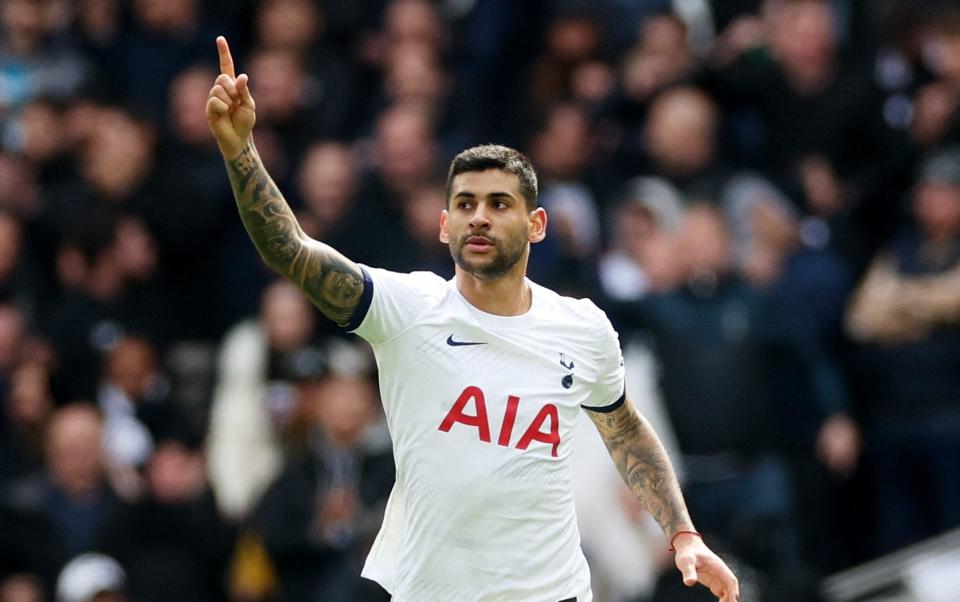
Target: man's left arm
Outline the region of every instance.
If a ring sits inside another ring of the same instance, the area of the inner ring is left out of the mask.
[[[699,581],[723,602],[736,602],[739,598],[739,585],[737,579],[723,561],[707,547],[696,533],[687,509],[676,476],[663,445],[649,423],[636,409],[627,397],[621,405],[609,411],[586,410],[587,414],[595,424],[620,474],[633,493],[657,521],[676,550],[675,561],[686,585],[691,586]]]

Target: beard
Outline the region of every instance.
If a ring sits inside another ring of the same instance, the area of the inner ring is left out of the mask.
[[[468,239],[476,233],[467,233],[449,245],[451,255],[454,261],[461,269],[479,279],[486,280],[498,279],[506,274],[522,259],[527,246],[527,240],[512,240],[493,239],[487,235],[483,235],[493,242],[494,251],[486,257],[482,257],[477,260],[468,259],[464,254],[464,249]]]

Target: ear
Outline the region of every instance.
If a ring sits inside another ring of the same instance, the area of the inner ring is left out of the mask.
[[[529,213],[530,220],[528,236],[530,243],[537,243],[542,241],[546,236],[546,231],[548,219],[547,214],[544,208],[539,207]]]
[[[440,226],[439,239],[442,243],[449,244],[449,237],[447,219],[448,221],[448,212],[445,208],[440,215]]]

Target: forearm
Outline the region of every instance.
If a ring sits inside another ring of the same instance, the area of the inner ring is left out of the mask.
[[[628,399],[619,409],[608,413],[588,412],[598,429],[619,472],[630,489],[660,525],[668,538],[680,530],[695,530],[688,512],[676,476],[665,449],[648,421],[642,417]]]
[[[251,140],[236,158],[226,160],[227,169],[241,219],[251,239],[267,265],[290,279],[301,288],[327,317],[342,325],[348,323],[363,291],[363,277],[358,266],[330,247],[306,236],[301,229],[292,211],[266,170]]]

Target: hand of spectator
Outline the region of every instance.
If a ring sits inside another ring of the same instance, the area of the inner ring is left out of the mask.
[[[256,118],[254,100],[248,88],[248,78],[246,74],[235,76],[233,60],[226,39],[221,35],[217,40],[221,73],[216,79],[210,92],[206,106],[206,115],[209,126],[225,158],[229,160],[237,157],[248,143]]]
[[[721,559],[705,545],[700,537],[692,534],[683,533],[674,537],[674,545],[676,549],[675,563],[683,576],[683,581],[688,587],[700,583],[706,587],[722,602],[737,602],[739,598],[739,584],[737,579],[725,562]]]
[[[833,472],[842,477],[848,477],[856,467],[861,446],[860,430],[850,417],[842,413],[836,413],[826,419],[820,429],[816,442],[816,452],[821,461]]]

